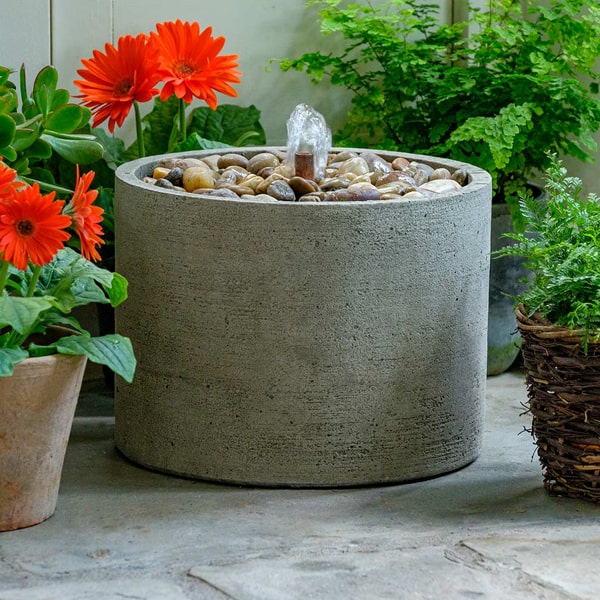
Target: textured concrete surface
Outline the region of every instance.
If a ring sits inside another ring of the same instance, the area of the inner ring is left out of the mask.
[[[447,472],[470,463],[479,453],[483,420],[490,229],[491,177],[479,168],[450,160],[380,152],[389,161],[401,156],[448,169],[464,168],[470,183],[457,191],[413,202],[253,202],[171,192],[139,180],[158,161],[155,156],[122,165],[116,173],[115,218],[117,226],[116,269],[129,280],[129,299],[115,311],[119,331],[131,337],[139,362],[132,385],[117,385],[115,442],[130,459],[164,471],[220,481],[269,485],[313,486],[350,485],[399,481]],[[243,153],[251,157],[257,150],[243,148]]]
[[[0,534],[0,600],[202,600],[391,599],[596,600],[600,586],[600,507],[579,501],[549,497],[544,490],[532,440],[523,430],[529,419],[522,414],[525,391],[521,374],[515,371],[488,379],[487,412],[483,447],[479,459],[462,470],[437,478],[399,485],[328,490],[274,490],[211,484],[149,472],[130,463],[114,450],[112,400],[99,385],[86,384],[70,438],[56,514],[44,523],[28,529]]]

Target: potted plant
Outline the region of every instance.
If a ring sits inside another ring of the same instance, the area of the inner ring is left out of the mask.
[[[568,176],[562,164],[554,155],[547,171],[546,181],[547,199],[544,207],[527,197],[521,198],[521,212],[526,223],[526,233],[508,234],[515,244],[498,251],[497,256],[521,256],[533,275],[525,291],[517,297],[517,321],[523,341],[522,352],[525,365],[530,412],[533,419],[531,432],[536,441],[539,459],[543,469],[545,486],[550,494],[575,497],[600,503],[600,237],[600,202],[597,196],[590,194],[585,200],[581,198],[581,180]]]
[[[127,296],[127,282],[122,276],[97,267],[90,259],[99,259],[97,248],[102,242],[102,209],[93,205],[97,192],[90,190],[93,171],[79,177],[70,202],[56,199],[54,191],[44,195],[37,183],[29,184],[17,179],[17,172],[0,160],[0,530],[14,529],[38,523],[54,514],[61,471],[71,424],[87,358],[108,366],[128,382],[132,381],[136,363],[129,338],[116,334],[93,338],[70,313],[74,308],[94,301],[119,305]]]
[[[468,23],[440,24],[440,6],[418,0],[346,3],[341,0],[310,0],[306,6],[318,7],[322,35],[336,37],[337,49],[312,51],[292,60],[281,60],[281,69],[305,71],[315,83],[329,82],[352,92],[352,103],[346,121],[333,138],[338,145],[362,145],[448,157],[474,164],[493,175],[493,198],[492,249],[499,249],[501,234],[513,228],[521,232],[524,222],[519,210],[519,195],[530,188],[529,181],[548,166],[547,149],[588,161],[596,147],[591,135],[600,125],[600,101],[597,96],[600,75],[595,68],[600,52],[600,17],[595,0],[528,1],[488,0],[481,9],[471,6]],[[511,304],[504,295],[517,293],[522,270],[516,258],[493,262],[490,281],[490,301],[488,373],[499,373],[510,365],[518,350],[510,333],[516,328]]]

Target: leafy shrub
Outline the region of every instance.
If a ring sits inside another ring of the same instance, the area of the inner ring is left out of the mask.
[[[510,203],[516,225],[521,225],[518,200],[528,178],[547,167],[549,150],[588,161],[597,147],[591,135],[600,126],[600,101],[597,96],[600,75],[593,69],[600,54],[600,8],[595,0],[488,0],[484,9],[470,8],[470,23],[439,24],[439,5],[416,0],[389,0],[375,4],[367,1],[349,3],[338,0],[308,0],[307,6],[319,6],[320,32],[325,36],[337,36],[341,49],[337,52],[308,52],[296,59],[280,60],[281,69],[305,71],[316,84],[325,81],[353,92],[352,106],[343,127],[333,135],[337,145],[374,147],[448,157],[476,164],[492,174],[495,200]],[[592,82],[586,86],[582,81],[587,77]]]
[[[568,177],[566,170],[554,155],[546,174],[547,203],[543,205],[530,198],[521,198],[521,211],[526,222],[526,233],[506,234],[518,243],[496,252],[497,256],[523,256],[533,276],[524,293],[515,299],[522,302],[530,314],[538,312],[552,323],[584,331],[584,339],[600,332],[600,202],[598,197],[591,193],[586,200],[580,198],[581,180],[575,177]]]

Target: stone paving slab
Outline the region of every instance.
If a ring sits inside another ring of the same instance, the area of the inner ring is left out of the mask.
[[[533,598],[547,600],[565,600],[563,595],[539,582],[514,571],[500,568],[483,568],[474,562],[463,560],[443,546],[419,548],[414,546],[365,554],[350,551],[342,554],[311,555],[300,552],[295,556],[285,556],[274,558],[259,558],[239,563],[220,565],[199,565],[190,569],[190,575],[208,583],[237,600],[297,600],[301,598],[375,600],[398,599],[465,600],[475,598],[490,600],[524,600]]]
[[[85,410],[76,418],[69,443],[56,514],[48,521],[28,529],[0,534],[0,600],[271,600],[379,600],[466,600],[477,598],[496,600],[590,600],[600,588],[600,506],[546,495],[530,435],[519,435],[528,422],[521,405],[526,395],[522,377],[513,373],[488,380],[488,407],[482,455],[472,465],[443,477],[400,485],[342,489],[299,490],[246,488],[187,480],[148,471],[125,460],[113,447],[113,418],[94,400],[92,415]]]
[[[189,600],[189,596],[184,593],[179,586],[163,581],[149,578],[143,579],[128,578],[116,580],[85,581],[51,584],[8,590],[0,593],[0,600]]]
[[[584,528],[562,529],[558,532],[549,532],[545,527],[537,534],[534,530],[529,537],[509,537],[493,536],[467,539],[463,541],[464,546],[481,554],[487,560],[510,569],[519,570],[547,586],[562,590],[569,597],[575,597],[582,600],[597,600],[600,596],[600,531],[598,527]]]

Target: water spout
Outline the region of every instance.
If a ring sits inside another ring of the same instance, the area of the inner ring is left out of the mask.
[[[292,174],[308,179],[320,180],[323,176],[332,142],[331,132],[323,116],[312,107],[306,104],[298,104],[287,121],[287,165]]]

